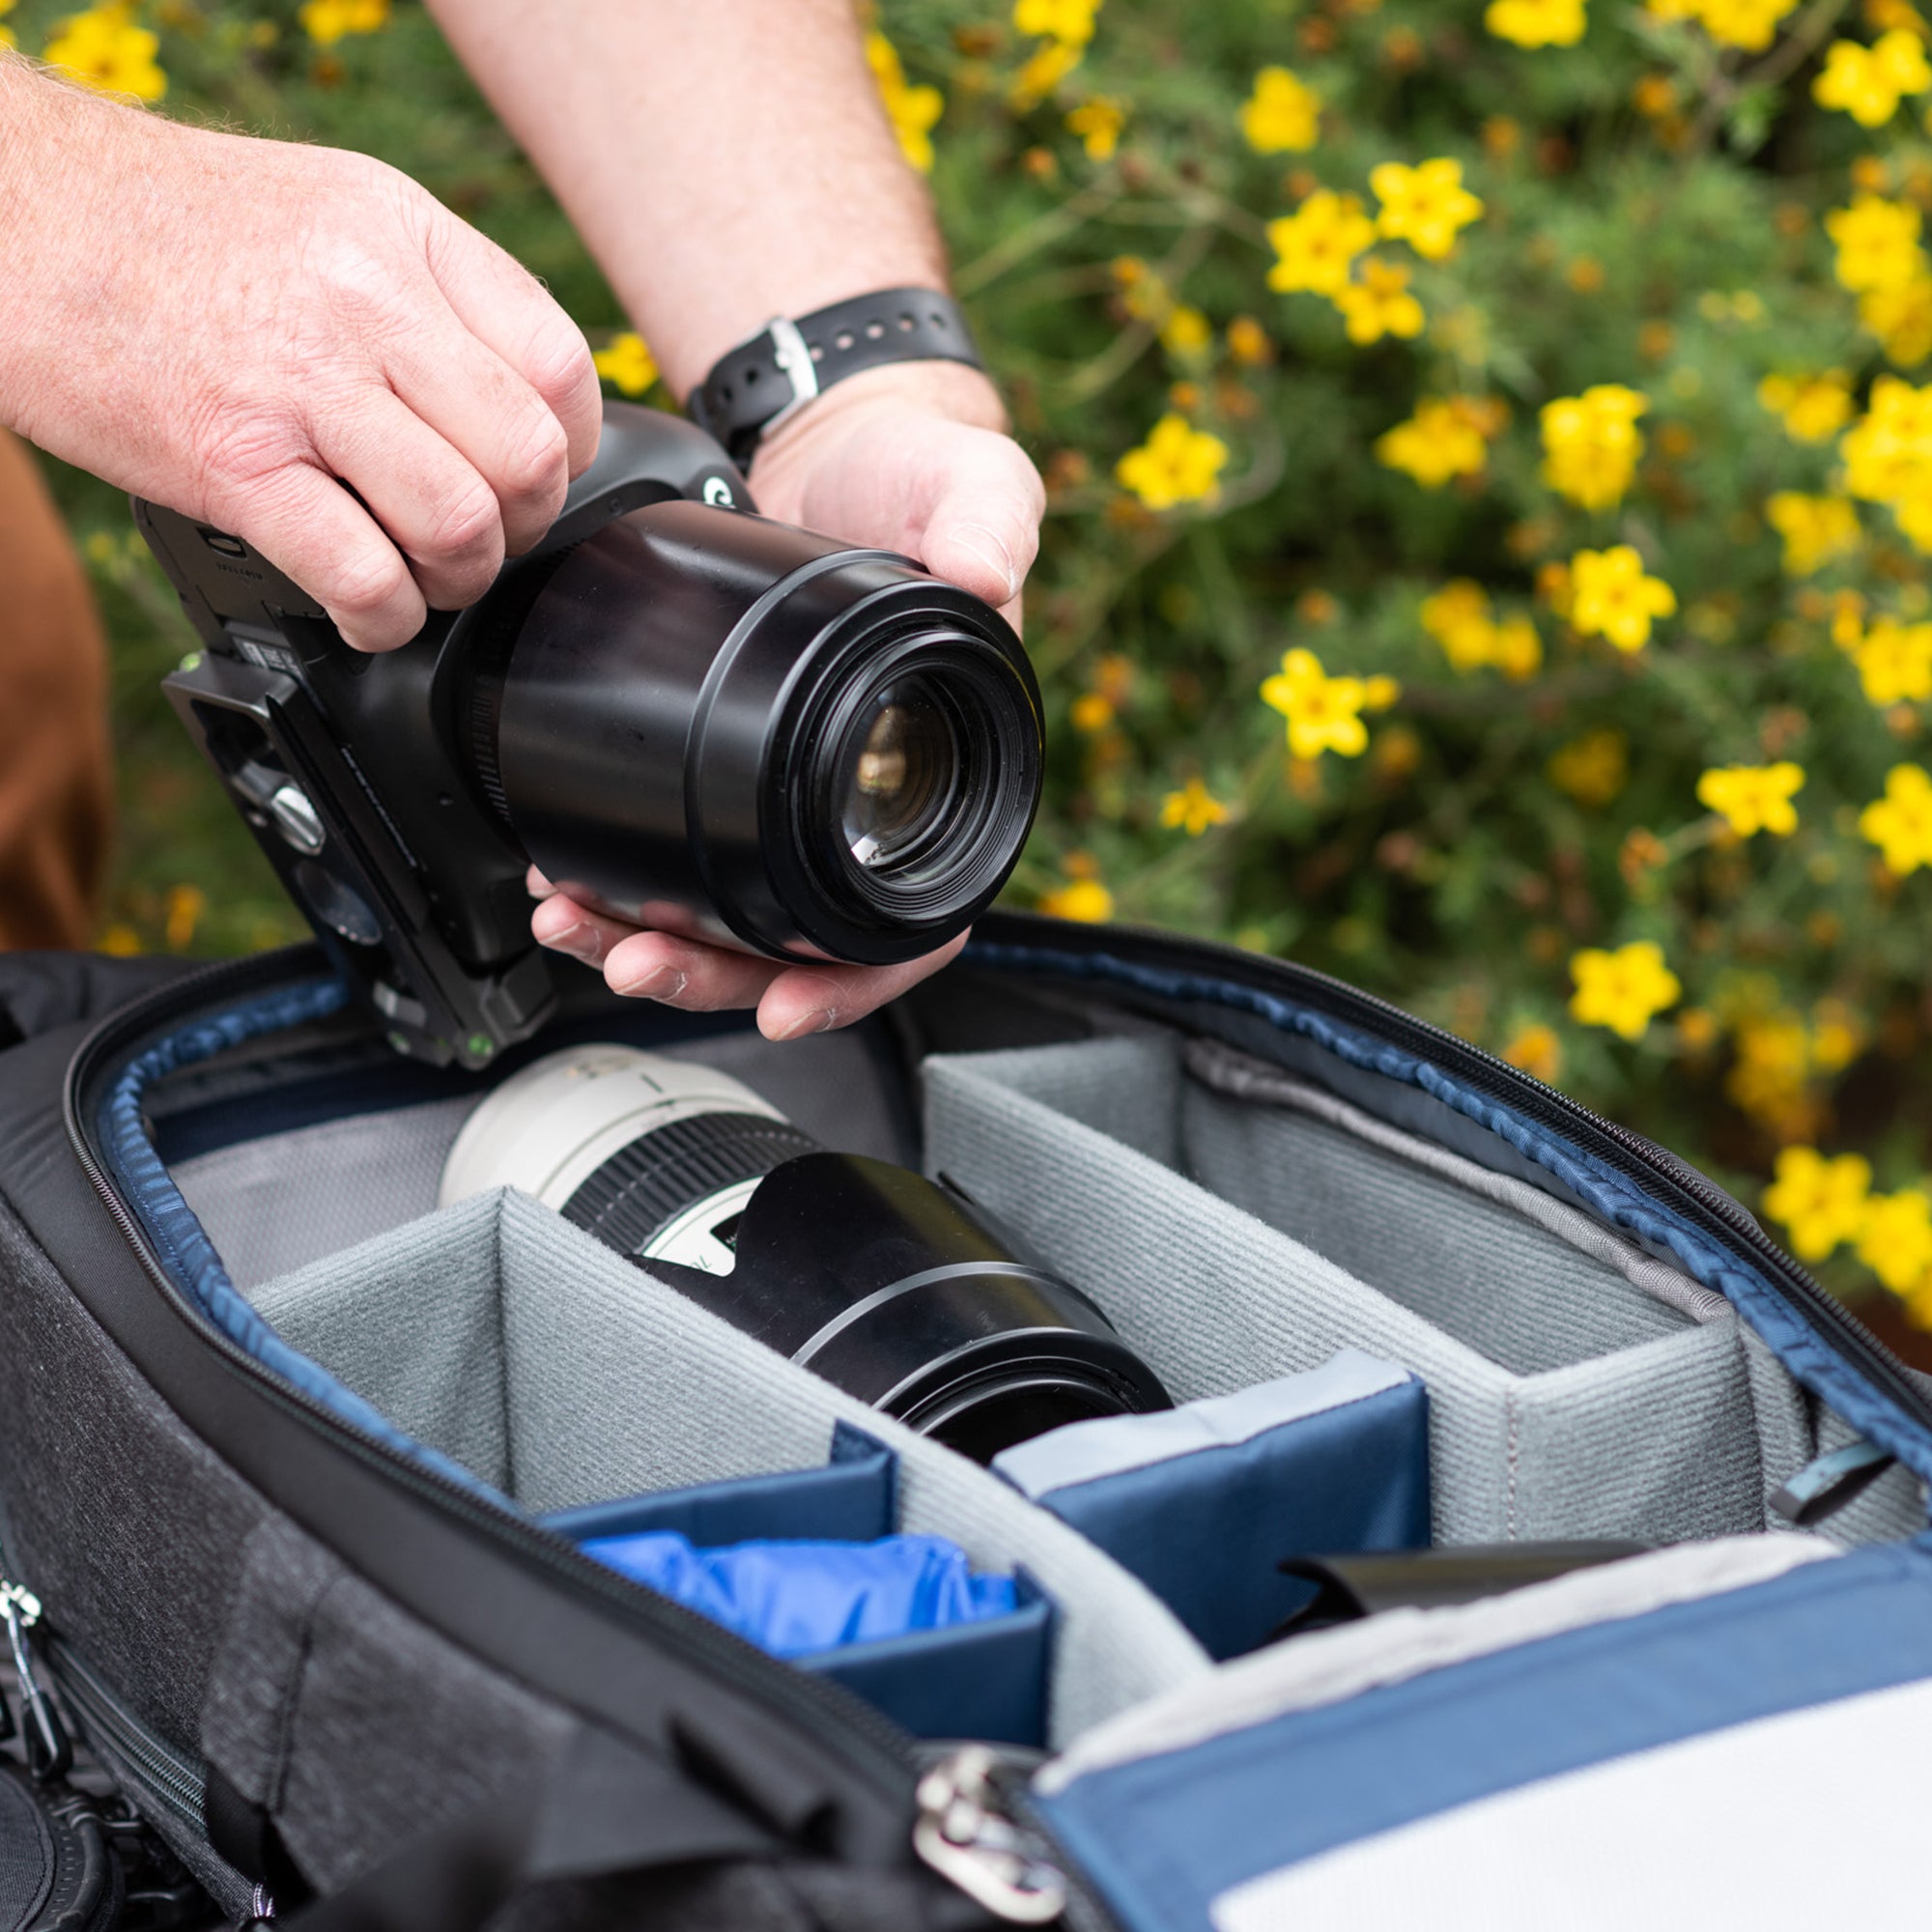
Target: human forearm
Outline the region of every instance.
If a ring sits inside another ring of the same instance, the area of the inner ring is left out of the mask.
[[[906,164],[880,105],[850,0],[556,0],[535,33],[524,0],[431,0],[442,28],[565,205],[680,397],[700,381],[717,356],[780,314],[795,316],[877,287],[942,284],[945,260],[923,183]]]

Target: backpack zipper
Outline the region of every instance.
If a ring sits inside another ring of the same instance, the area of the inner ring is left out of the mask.
[[[5,1622],[10,1652],[22,1705],[20,1724],[30,1771],[37,1781],[46,1782],[61,1776],[71,1764],[71,1745],[64,1724],[38,1677],[32,1634],[43,1618],[43,1607],[38,1598],[24,1587],[0,1574],[0,1620]]]
[[[180,1750],[128,1709],[114,1690],[63,1638],[49,1633],[46,1645],[52,1673],[78,1720],[83,1740],[128,1773],[142,1791],[199,1834],[205,1832],[206,1771],[200,1761]]]

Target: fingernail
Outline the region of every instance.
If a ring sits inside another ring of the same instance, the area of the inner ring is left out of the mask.
[[[1009,551],[1002,539],[989,527],[976,523],[957,526],[952,534],[955,541],[1002,576],[1007,585],[1002,602],[1010,601],[1018,592],[1020,581]],[[968,532],[977,532],[983,542],[974,540]]]
[[[781,1042],[830,1030],[837,1025],[838,1018],[838,1009],[808,1009],[772,1037]]]
[[[649,998],[667,1002],[675,1001],[684,991],[688,982],[688,974],[669,966],[660,966],[633,980],[625,980],[614,982],[614,989],[623,996]]]
[[[548,949],[560,952],[587,963],[596,963],[601,950],[601,939],[595,928],[582,922],[576,922],[540,942]]]

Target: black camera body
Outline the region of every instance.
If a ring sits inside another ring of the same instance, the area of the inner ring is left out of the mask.
[[[529,862],[578,897],[644,923],[775,957],[880,963],[916,957],[965,928],[1005,883],[1031,825],[1042,769],[1038,691],[1016,637],[989,607],[889,553],[854,550],[754,515],[743,478],[708,436],[675,417],[608,403],[600,450],[550,532],[466,611],[433,612],[414,640],[381,657],[349,648],[318,604],[239,538],[164,508],[136,501],[135,520],[206,644],[164,682],[169,696],[340,969],[381,1010],[399,1052],[476,1067],[540,1028],[555,1005],[552,958],[530,939]]]

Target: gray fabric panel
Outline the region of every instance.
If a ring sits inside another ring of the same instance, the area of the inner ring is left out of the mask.
[[[200,1728],[202,1751],[250,1802],[272,1810],[278,1805],[286,1761],[289,1723],[308,1648],[313,1612],[324,1593],[346,1574],[341,1563],[286,1519],[274,1516],[261,1524],[246,1546],[208,1689]]]
[[[433,1211],[447,1152],[479,1098],[469,1094],[400,1109],[358,1115],[247,1141],[181,1162],[172,1175],[242,1292]],[[666,1049],[664,1057],[715,1066],[744,1081],[809,1133],[835,1149],[900,1161],[913,1160],[904,1120],[873,1044],[851,1030],[775,1044],[749,1026],[745,1030]]]
[[[1298,1241],[1037,1096],[1075,1056],[1086,1056],[1080,1105],[1097,1118],[1121,1122],[1160,1104],[1169,1042],[1112,1041],[926,1062],[927,1158],[1007,1219],[1103,1308],[1181,1401],[1221,1394],[1274,1375],[1313,1367],[1344,1345],[1414,1369],[1430,1384],[1435,1534],[1442,1543],[1621,1533],[1660,1539],[1762,1527],[1760,1470],[1747,1382],[1733,1318],[1696,1328],[1588,1257],[1569,1299],[1522,1287],[1514,1234],[1524,1228],[1532,1285],[1553,1237],[1485,1202],[1459,1204],[1435,1198],[1447,1184],[1378,1151],[1360,1166],[1328,1149],[1321,1214],[1344,1222],[1352,1186],[1361,1219],[1380,1218],[1411,1251],[1434,1220],[1492,1231],[1488,1276],[1515,1314],[1518,1349],[1564,1367],[1520,1376]],[[1262,1188],[1258,1141],[1212,1122],[1191,1158],[1247,1164],[1250,1184]],[[1585,1298],[1623,1304],[1614,1317],[1572,1307]],[[1186,1102],[1187,1121],[1236,1104],[1215,1095],[1205,1109]],[[1643,1403],[1633,1415],[1630,1373],[1639,1377]],[[1399,1182],[1411,1177],[1432,1190],[1407,1197]],[[1459,1311],[1459,1326],[1484,1332],[1483,1320]]]
[[[318,1294],[301,1273],[262,1284],[250,1296],[255,1307],[292,1346],[320,1363],[403,1428],[507,1492],[515,1492],[505,1410],[505,1375],[497,1247],[497,1197],[487,1195],[458,1205],[435,1222],[415,1221],[349,1251],[357,1261],[330,1272],[328,1292]]]
[[[1738,1327],[1747,1376],[1759,1444],[1762,1483],[1762,1522],[1769,1531],[1789,1531],[1795,1527],[1783,1517],[1770,1508],[1770,1499],[1788,1479],[1808,1464],[1817,1452],[1813,1399],[1783,1368],[1766,1342],[1748,1325],[1741,1322]]]
[[[309,1880],[325,1889],[339,1886],[422,1833],[471,1811],[510,1784],[542,1777],[569,1740],[576,1720],[470,1657],[356,1577],[345,1577],[327,1592],[313,1613],[306,1662],[288,1733],[288,1754],[277,1821],[288,1848]]]
[[[468,1334],[489,1332],[477,1310],[501,1303],[502,1379],[476,1378],[483,1404],[497,1386],[507,1390],[505,1435],[517,1500],[539,1512],[652,1490],[823,1463],[836,1419],[865,1429],[899,1453],[902,1528],[952,1537],[983,1570],[1027,1567],[1063,1610],[1052,1707],[1053,1734],[1065,1738],[1142,1696],[1209,1670],[1204,1652],[1146,1589],[1085,1540],[979,1467],[917,1436],[742,1334],[527,1199],[507,1191],[475,1199],[270,1285],[260,1294],[284,1335],[305,1350],[319,1332],[341,1344],[329,1368],[380,1378],[386,1396],[424,1415],[441,1412],[436,1390],[418,1384],[397,1359],[446,1362],[455,1354],[437,1334],[423,1335],[424,1306]],[[357,1310],[352,1346],[329,1318],[338,1305]],[[440,1293],[426,1305],[420,1285],[437,1281]]]
[[[476,1099],[465,1096],[399,1109],[357,1115],[236,1144],[179,1163],[170,1172],[242,1292],[318,1257],[388,1230],[434,1208],[443,1159]]]
[[[1844,1546],[1882,1541],[1903,1541],[1925,1532],[1928,1516],[1926,1484],[1902,1465],[1893,1463],[1853,1500],[1816,1525],[1817,1533]],[[1833,1410],[1822,1409],[1819,1418],[1815,1452],[1821,1456],[1856,1440],[1858,1433]]]

